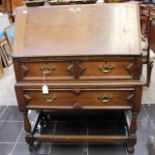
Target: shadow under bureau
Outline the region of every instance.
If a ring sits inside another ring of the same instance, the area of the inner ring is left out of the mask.
[[[23,113],[26,142],[29,144],[29,149],[32,150],[35,148],[34,142],[37,141],[41,142],[45,141],[58,142],[91,142],[114,143],[126,143],[128,152],[133,152],[136,142],[137,116],[141,106],[142,88],[142,83],[140,80],[142,67],[141,58],[139,21],[138,6],[134,3],[125,3],[121,4],[105,4],[57,6],[46,6],[31,8],[22,7],[17,9],[16,22],[15,26],[16,28],[14,42],[14,51],[13,56],[16,78],[17,82],[15,86],[19,109]],[[47,132],[47,127],[50,127],[50,123],[53,115],[57,115],[61,117],[67,116],[68,120],[72,119],[73,125],[67,127],[73,131],[71,135],[66,128],[62,134]],[[83,117],[87,132],[83,134],[79,134],[75,132],[75,128],[80,130],[80,125],[75,125],[76,121],[76,117]],[[38,117],[32,126],[27,114],[29,110],[37,111]],[[100,122],[95,128],[104,127],[99,131],[107,131],[102,133],[97,132],[92,134],[91,127],[95,121]],[[115,123],[108,123],[113,119]],[[112,131],[113,128],[117,130]]]

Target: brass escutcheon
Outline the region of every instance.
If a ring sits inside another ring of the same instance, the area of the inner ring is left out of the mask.
[[[45,101],[51,103],[56,99],[58,98],[55,96],[49,95],[44,95],[43,98],[45,100],[47,100]]]
[[[47,64],[43,64],[40,68],[40,69],[44,74],[48,74],[53,72],[56,68],[52,66],[50,66]]]
[[[114,67],[110,65],[103,65],[98,67],[102,72],[103,73],[109,73],[111,71],[113,71],[111,70],[115,68]]]
[[[106,103],[110,102],[110,101],[112,98],[112,96],[108,95],[101,95],[103,96],[99,96],[98,98],[101,102],[102,100],[102,103]]]

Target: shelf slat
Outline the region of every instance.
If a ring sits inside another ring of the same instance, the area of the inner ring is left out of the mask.
[[[34,139],[41,142],[45,141],[60,142],[101,142],[105,143],[103,142],[110,143],[120,143],[127,142],[128,138],[128,136],[114,135],[109,136],[101,135],[50,135],[46,134],[48,135],[34,135]]]

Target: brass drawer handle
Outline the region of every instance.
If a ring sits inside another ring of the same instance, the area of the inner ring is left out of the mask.
[[[56,99],[58,98],[55,96],[50,95],[46,95],[42,97],[44,98],[42,99],[47,100],[45,101],[51,103]]]
[[[101,95],[103,96],[99,96],[98,98],[101,102],[102,100],[102,103],[106,103],[110,102],[110,101],[112,98],[112,96],[108,95]]]
[[[103,73],[109,73],[111,71],[113,71],[111,70],[115,68],[114,67],[110,65],[103,65],[98,67],[102,72]]]
[[[41,66],[40,69],[44,74],[48,74],[54,71],[56,68],[48,65],[49,64],[45,64]]]

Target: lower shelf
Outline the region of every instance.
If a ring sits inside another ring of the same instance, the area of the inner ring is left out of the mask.
[[[44,141],[61,142],[89,142],[116,143],[123,143],[127,142],[128,138],[128,136],[126,124],[123,117],[124,117],[123,112],[112,112],[109,116],[109,110],[108,112],[104,112],[103,114],[94,115],[80,116],[73,116],[72,114],[72,117],[64,115],[58,116],[53,117],[50,113],[45,113],[39,117],[38,121],[35,127],[33,132],[33,136],[34,140],[42,142]]]

